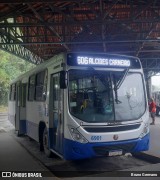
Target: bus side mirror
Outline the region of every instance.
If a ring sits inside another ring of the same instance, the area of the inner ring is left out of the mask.
[[[67,72],[65,71],[61,71],[60,74],[60,89],[66,89],[67,87]]]

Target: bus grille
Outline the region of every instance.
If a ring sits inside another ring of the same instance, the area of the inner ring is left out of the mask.
[[[113,145],[103,146],[97,146],[93,147],[93,149],[97,155],[107,155],[109,151],[118,150],[122,150],[124,153],[132,151],[132,150],[136,145],[136,143],[130,143],[126,144]]]
[[[137,129],[139,128],[141,124],[134,124],[132,125],[118,126],[107,126],[103,127],[105,126],[101,127],[96,127],[98,126],[94,127],[95,126],[85,127],[86,126],[82,127],[88,132],[93,132],[97,133],[100,132],[98,133],[103,132],[114,132],[123,131],[127,131]]]

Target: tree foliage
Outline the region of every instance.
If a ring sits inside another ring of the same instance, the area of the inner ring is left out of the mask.
[[[0,105],[7,105],[8,98],[8,94],[10,85],[10,82],[21,74],[22,74],[33,68],[35,65],[32,64],[26,61],[15,56],[4,51],[0,50]]]

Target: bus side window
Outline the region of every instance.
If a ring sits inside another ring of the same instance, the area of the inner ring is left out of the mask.
[[[53,79],[53,95],[54,93],[53,100],[53,107],[54,109],[58,109],[58,105],[59,95],[60,88],[59,87],[59,76],[55,76]]]
[[[10,88],[9,99],[11,102],[12,90],[12,85],[10,85]]]
[[[26,105],[26,84],[22,84],[22,88],[21,97],[21,103],[20,103],[22,107],[25,107]]]
[[[39,72],[36,76],[36,82],[35,91],[36,95],[35,96],[35,100],[40,101],[45,101],[46,99],[47,85],[47,71],[41,71],[43,72]]]
[[[29,78],[28,91],[28,99],[29,101],[33,101],[34,100],[35,88],[35,75],[33,75]]]
[[[20,94],[21,83],[19,82],[18,81],[16,85],[17,89],[16,100],[17,104],[16,102],[17,106],[18,107],[19,107],[21,102],[21,92]]]
[[[12,101],[15,101],[16,97],[16,84],[12,84],[10,87],[10,98],[8,98]]]

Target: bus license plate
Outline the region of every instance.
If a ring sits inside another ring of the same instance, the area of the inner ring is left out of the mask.
[[[109,156],[115,156],[122,155],[122,150],[117,150],[113,151],[109,151]]]

